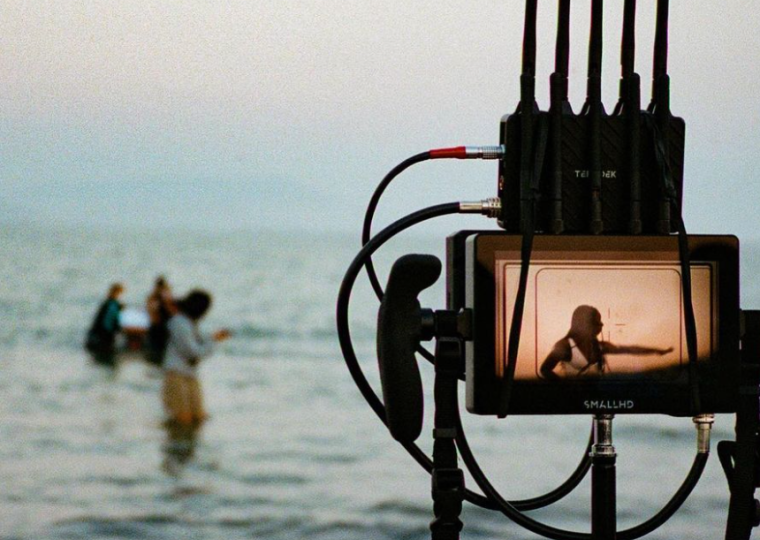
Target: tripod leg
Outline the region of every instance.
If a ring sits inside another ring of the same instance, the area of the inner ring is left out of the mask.
[[[749,311],[744,311],[744,334],[742,338],[742,383],[739,389],[739,399],[736,417],[736,442],[731,449],[733,456],[733,467],[727,475],[731,492],[725,540],[748,540],[753,527],[758,524],[756,519],[758,514],[754,493],[758,483],[758,433],[760,429],[758,384],[760,380],[760,311]],[[730,456],[722,460],[725,469],[730,466]]]
[[[731,494],[725,540],[749,540],[752,528],[756,525],[757,508],[754,496],[756,485],[757,469],[758,431],[758,403],[757,386],[745,389],[750,395],[742,395],[740,406],[736,416],[736,440],[733,471],[729,478],[729,485]]]
[[[435,421],[433,459],[434,465],[432,476],[432,492],[435,518],[430,525],[433,540],[458,540],[463,524],[460,517],[464,495],[464,472],[458,468],[457,450],[455,445],[456,429],[456,411],[457,401],[456,397],[459,370],[461,363],[461,342],[457,339],[439,338],[436,345],[435,366],[436,370],[434,391],[435,407]]]

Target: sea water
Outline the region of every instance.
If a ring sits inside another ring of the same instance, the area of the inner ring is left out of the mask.
[[[5,226],[0,233],[0,538],[37,540],[138,538],[229,539],[426,539],[432,514],[429,476],[394,442],[363,400],[345,368],[338,346],[334,322],[335,302],[342,275],[359,246],[358,237],[298,234],[151,232],[64,230]],[[112,281],[125,283],[124,303],[141,309],[157,274],[166,275],[177,296],[199,286],[213,292],[214,306],[202,326],[208,330],[225,327],[234,333],[199,370],[211,419],[193,439],[175,437],[165,429],[160,399],[161,373],[134,353],[124,354],[114,370],[93,363],[81,347],[85,331]],[[507,499],[537,496],[560,484],[579,463],[589,435],[589,417],[514,418],[500,420],[463,415],[472,448],[491,480]],[[617,416],[614,441],[618,452],[618,528],[632,527],[657,512],[672,496],[689,470],[696,446],[691,419]],[[649,538],[721,538],[727,512],[728,488],[714,455],[699,485],[675,517]],[[350,307],[354,344],[370,382],[379,390],[373,344],[377,302],[362,280]],[[463,539],[536,538],[501,515],[465,504]],[[532,516],[554,526],[589,532],[589,479],[585,480],[568,498]],[[743,307],[760,307],[759,244],[743,244]],[[415,250],[443,255],[443,240],[408,239],[397,242],[377,260],[383,276],[395,255]],[[431,370],[424,365],[427,418],[420,445],[430,452]],[[732,438],[732,417],[718,416],[712,440]],[[423,305],[443,307],[442,283],[423,293]]]

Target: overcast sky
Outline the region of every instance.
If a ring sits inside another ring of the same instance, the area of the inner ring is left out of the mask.
[[[194,226],[221,230],[258,227],[356,231],[374,186],[394,164],[415,153],[440,146],[498,144],[498,120],[518,104],[523,1],[387,0],[383,2],[338,0],[182,1],[0,1],[0,217],[0,221],[131,226]],[[679,0],[671,2],[670,68],[673,112],[687,121],[685,214],[690,231],[758,236],[760,109],[760,13],[751,1]],[[496,195],[495,163],[449,162],[420,165],[393,185],[378,215],[385,222],[419,207],[451,200],[480,199]],[[572,100],[578,110],[584,99],[589,0],[573,1]],[[621,2],[607,2],[604,102],[611,111],[617,96]],[[548,76],[552,68],[556,2],[540,2],[538,95],[542,109],[548,106]],[[654,1],[640,1],[637,67],[649,95]]]

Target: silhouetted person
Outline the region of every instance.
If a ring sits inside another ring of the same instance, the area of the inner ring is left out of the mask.
[[[197,367],[200,360],[212,354],[214,343],[228,338],[231,333],[227,330],[219,330],[209,337],[204,337],[199,330],[198,323],[208,310],[212,300],[207,291],[195,290],[176,303],[177,312],[168,322],[169,338],[164,363],[165,375],[163,393],[163,398],[169,422],[176,422],[182,425],[198,425],[204,421],[207,416],[204,409],[201,389],[197,374]]]
[[[122,305],[118,300],[124,290],[122,283],[114,283],[110,288],[107,298],[100,306],[94,318],[86,338],[85,347],[92,355],[95,362],[113,366],[115,362],[116,349],[115,344],[116,334],[121,330],[120,317]]]
[[[176,312],[176,307],[168,284],[162,275],[156,279],[154,288],[146,301],[146,308],[150,323],[147,334],[146,351],[146,360],[155,365],[162,365],[164,358],[169,336],[167,324],[169,320]]]
[[[566,336],[558,341],[540,367],[540,374],[547,379],[600,376],[609,371],[605,355],[616,354],[657,355],[661,356],[673,351],[672,347],[665,349],[653,348],[634,345],[618,345],[605,341],[600,341],[597,336],[601,333],[603,326],[601,315],[597,309],[591,306],[581,305],[574,310],[571,321],[571,327]]]

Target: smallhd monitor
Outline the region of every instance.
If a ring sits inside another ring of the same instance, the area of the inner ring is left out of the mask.
[[[677,236],[534,236],[515,372],[507,408],[508,414],[652,413],[690,415],[690,387],[681,263]],[[464,277],[463,306],[472,311],[473,339],[466,343],[467,408],[475,414],[498,414],[507,368],[509,339],[521,269],[521,236],[496,232],[475,233],[459,235],[457,242],[450,243],[462,256],[449,255],[450,273]],[[703,412],[734,412],[739,364],[739,303],[738,240],[732,236],[692,236],[688,237],[692,300],[697,340],[696,380]]]

